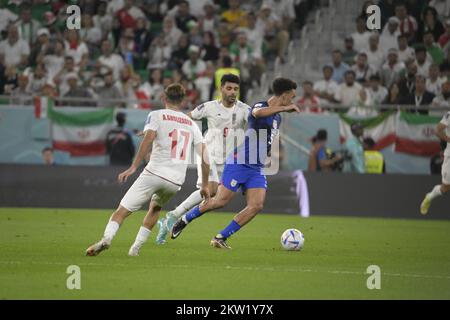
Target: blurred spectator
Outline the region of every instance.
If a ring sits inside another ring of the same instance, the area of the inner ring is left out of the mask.
[[[389,51],[389,49],[393,48],[398,49],[398,36],[400,35],[399,26],[399,19],[394,16],[390,18],[389,19],[387,24],[384,28],[380,37],[380,46],[385,52],[385,53]]]
[[[214,9],[214,5],[212,1],[210,0],[188,0],[187,2],[189,3],[190,13],[194,16],[198,18],[204,15],[204,8],[207,6],[212,6]]]
[[[109,14],[108,15],[106,10],[107,6],[107,2],[105,1],[100,1],[100,2],[97,7],[97,11],[95,15],[93,15],[93,20],[94,26],[100,29],[102,34],[103,38],[107,37],[112,28],[113,16]]]
[[[123,97],[120,91],[115,85],[113,74],[110,70],[103,76],[104,85],[97,89],[97,96],[98,94],[97,105],[99,107],[117,107],[115,106],[123,107],[119,102],[107,101],[109,99],[122,99]]]
[[[247,25],[246,18],[247,13],[243,10],[241,8],[241,4],[239,0],[228,0],[228,6],[229,8],[222,13],[222,19],[224,19],[229,25],[229,29],[232,30],[238,27],[244,27]]]
[[[206,65],[204,61],[200,59],[200,48],[196,46],[192,45],[191,45],[188,50],[189,56],[189,60],[185,61],[182,67],[182,69],[183,73],[187,76],[189,80],[193,80],[201,74],[206,70]]]
[[[215,8],[213,2],[212,4],[209,0],[204,4],[203,9],[203,13],[199,16],[201,16],[199,23],[200,29],[204,32],[210,32],[214,33],[217,31],[219,24],[219,19],[217,15],[215,13]],[[194,0],[192,1],[198,3],[196,2],[198,1]]]
[[[294,0],[264,0],[264,4],[271,7],[274,15],[281,19],[282,29],[289,31],[291,28],[293,23],[296,18],[296,14],[294,6]]]
[[[13,105],[23,106],[24,105],[32,105],[32,100],[30,97],[31,93],[29,89],[28,88],[29,80],[28,75],[24,74],[20,74],[18,77],[18,87],[12,90],[10,103]]]
[[[101,45],[101,54],[98,59],[98,63],[97,67],[100,69],[105,68],[112,72],[114,80],[118,80],[120,76],[120,72],[124,66],[124,62],[122,56],[112,52],[112,46],[110,40],[104,40]]]
[[[5,74],[3,86],[3,90],[4,94],[9,95],[18,85],[18,77],[17,68],[14,66],[7,66],[5,70]]]
[[[198,20],[196,17],[191,14],[190,9],[190,5],[188,1],[182,0],[178,2],[178,4],[176,8],[175,19],[177,27],[184,33],[190,32],[189,31],[189,26],[190,22],[194,21],[194,22]]]
[[[164,18],[163,25],[163,30],[162,35],[165,41],[173,48],[177,47],[178,44],[181,36],[182,36],[182,33],[175,24],[173,17],[167,16]]]
[[[256,15],[251,11],[247,16],[248,26],[244,28],[240,28],[240,31],[245,33],[247,37],[247,40],[250,46],[253,50],[253,54],[255,58],[262,58],[262,51],[264,35],[264,29],[262,25],[257,23],[257,19]]]
[[[66,56],[64,62],[64,67],[54,76],[53,81],[58,85],[59,89],[59,93],[60,93],[62,97],[69,89],[68,83],[67,80],[67,75],[74,73],[78,73],[79,72],[79,68],[75,66],[74,59],[72,56]]]
[[[431,93],[426,90],[426,78],[421,75],[416,75],[415,80],[415,88],[413,93],[404,96],[399,99],[399,104],[416,106],[417,109],[413,109],[407,110],[410,112],[422,114],[428,114],[427,108],[419,110],[417,107],[426,106],[431,104],[435,96]]]
[[[302,95],[297,102],[297,103],[303,111],[310,113],[322,113],[323,111],[321,107],[321,102],[319,97],[315,95],[315,93],[313,89],[313,83],[309,81],[304,81],[302,84],[303,93]]]
[[[69,90],[64,94],[64,98],[93,98],[93,96],[89,90],[84,87],[77,86],[79,81],[77,73],[72,72],[66,75],[66,79],[69,87]],[[96,103],[94,102],[83,100],[75,100],[72,99],[63,101],[62,105],[67,106],[79,107],[83,107],[96,106]]]
[[[145,18],[140,18],[137,20],[137,24],[135,32],[135,36],[136,50],[140,55],[145,54],[148,50],[150,45],[153,40],[153,36],[150,31],[151,19],[150,21]]]
[[[340,85],[336,93],[335,99],[340,103],[345,106],[350,107],[362,105],[370,105],[370,100],[366,91],[359,83],[355,82],[355,71],[350,70],[345,73],[345,82]]]
[[[135,28],[136,30],[137,23],[137,19],[141,18],[145,18],[145,15],[142,10],[138,7],[134,5],[136,1],[132,0],[124,0],[124,7],[119,10],[118,10],[116,14],[119,19],[120,24],[121,28],[125,29],[130,28],[134,30]]]
[[[393,83],[389,89],[389,93],[384,102],[384,104],[392,105],[393,104],[397,104],[399,100],[399,93],[400,91],[398,86],[397,83]]]
[[[373,69],[377,70],[381,69],[382,64],[383,65],[385,57],[385,53],[384,49],[379,46],[379,35],[376,33],[372,33],[369,39],[369,48],[367,51],[367,55],[368,63]]]
[[[443,82],[447,82],[447,79],[443,78],[441,78],[440,73],[440,69],[438,65],[433,63],[430,67],[429,72],[429,78],[426,79],[426,90],[432,93],[436,96],[440,95],[442,86]]]
[[[88,48],[85,42],[79,38],[79,34],[77,30],[67,30],[65,40],[65,51],[66,55],[72,56],[74,60],[75,65],[80,67],[82,71],[87,64],[89,52]]]
[[[46,165],[52,166],[56,165],[56,163],[54,159],[53,150],[51,147],[46,147],[42,150],[41,154],[42,153],[43,164]]]
[[[433,110],[432,111],[433,107],[448,108],[450,107],[450,81],[446,81],[442,83],[441,92],[434,98],[430,107],[430,115],[437,116],[442,116],[444,115],[446,111],[444,110]]]
[[[159,68],[163,69],[166,68],[170,60],[172,51],[171,47],[167,44],[163,37],[158,36],[154,38],[154,40],[149,48],[148,57],[148,62],[147,69],[152,69]]]
[[[204,32],[203,39],[203,44],[202,48],[201,55],[202,60],[207,61],[217,62],[219,58],[219,52],[220,52],[215,43],[214,36],[212,32],[206,31],[208,32]]]
[[[52,79],[63,69],[65,62],[65,54],[64,43],[60,40],[56,40],[51,46],[47,52],[43,53],[37,57],[36,62],[38,65],[43,64],[46,71],[48,79]]]
[[[425,33],[430,32],[433,36],[433,38],[437,40],[443,34],[445,30],[442,24],[439,20],[437,16],[437,12],[435,8],[431,7],[427,7],[421,14],[422,18],[422,22],[419,26],[417,37],[419,39],[423,39]]]
[[[399,35],[397,40],[398,42],[398,61],[406,63],[407,60],[415,60],[415,50],[411,47],[408,46],[408,42],[406,36],[402,35]]]
[[[35,69],[34,72],[30,73],[29,78],[28,91],[29,89],[30,94],[39,94],[47,81],[48,81],[45,68],[43,64],[38,64]]]
[[[342,160],[342,156],[338,155],[330,159],[326,145],[327,141],[327,132],[324,128],[317,131],[315,136],[311,138],[312,146],[310,153],[308,163],[308,171],[323,171],[325,172],[334,170],[337,163]]]
[[[364,131],[362,124],[358,123],[351,124],[352,137],[348,138],[345,142],[344,147],[350,159],[347,161],[345,161],[344,172],[365,173],[365,163],[363,146],[361,141]]]
[[[360,83],[363,84],[367,82],[372,75],[376,73],[375,69],[371,66],[368,64],[368,60],[367,55],[365,52],[361,52],[357,55],[356,59],[356,63],[351,67],[351,70],[353,70],[355,74],[355,80]]]
[[[20,39],[24,40],[31,46],[36,40],[37,36],[37,32],[41,26],[40,22],[34,19],[32,19],[31,8],[30,4],[25,3],[21,5],[20,14],[20,18],[15,24],[19,31],[19,35]]]
[[[190,21],[188,25],[189,30],[188,35],[189,33],[189,37],[190,43],[198,46],[201,47],[203,46],[203,38],[199,25],[196,21]]]
[[[199,99],[202,101],[206,101],[211,100],[211,88],[213,88],[214,80],[215,69],[214,65],[210,62],[206,62],[207,66],[205,71],[203,75],[194,80],[194,85],[197,90],[199,93]]]
[[[371,137],[366,137],[363,141],[364,156],[365,160],[364,159],[365,165],[365,172],[371,174],[382,174],[386,172],[385,163],[383,154],[375,149],[375,142]]]
[[[376,74],[370,77],[369,85],[369,89],[368,90],[373,103],[373,104],[378,105],[379,105],[383,104],[386,99],[388,95],[388,90],[381,83],[381,78]]]
[[[450,1],[446,0],[431,0],[428,5],[431,7],[435,8],[441,18],[448,18],[450,15]]]
[[[445,29],[445,32],[440,35],[438,39],[439,46],[443,49],[445,48],[450,39],[450,19],[446,20],[444,25]]]
[[[353,33],[351,35],[353,39],[354,43],[354,49],[358,52],[364,51],[368,49],[369,39],[371,35],[371,34],[366,28],[366,21],[363,17],[359,17],[357,18],[356,19],[356,31]]]
[[[189,59],[189,54],[188,52],[190,44],[188,35],[183,34],[180,38],[178,43],[171,55],[170,63],[172,68],[179,69],[183,66],[183,63]]]
[[[342,83],[344,79],[344,75],[350,68],[346,63],[342,62],[342,52],[339,50],[333,50],[332,55],[332,60],[333,74],[332,78],[336,83],[340,84]]]
[[[160,99],[163,92],[164,92],[164,88],[162,82],[163,78],[162,69],[154,69],[150,71],[148,81],[142,84],[141,89],[148,95],[149,99],[154,100],[158,100]]]
[[[415,83],[415,78],[418,73],[417,71],[418,69],[416,64],[414,60],[409,60],[407,61],[406,62],[406,72],[398,82],[399,96],[405,96],[410,94],[414,91]]]
[[[405,66],[403,62],[398,61],[398,50],[393,48],[388,51],[387,60],[383,65],[380,72],[380,76],[383,84],[387,87],[391,87],[393,83],[397,83],[400,79],[403,72],[404,72]]]
[[[117,127],[111,130],[107,133],[106,144],[107,153],[109,153],[110,165],[127,166],[131,165],[135,153],[135,149],[131,135],[129,131],[124,128],[126,121],[126,114],[122,112],[117,112],[116,117]]]
[[[423,38],[423,42],[426,49],[428,53],[432,58],[433,62],[439,65],[444,61],[444,54],[442,50],[439,46],[435,44],[433,33],[427,30],[424,34]]]
[[[102,39],[102,33],[101,29],[94,25],[93,19],[92,15],[88,14],[82,14],[81,21],[80,38],[87,44],[89,51],[91,55],[97,55],[99,50],[99,46]]]
[[[37,31],[37,39],[36,43],[32,46],[31,45],[31,50],[29,60],[29,64],[33,66],[37,64],[38,63],[38,59],[42,57],[49,51],[50,51],[51,46],[50,39],[50,33],[48,29],[46,28],[42,28]]]
[[[0,36],[5,31],[6,31],[9,24],[15,22],[18,18],[18,16],[6,8],[0,8]]]
[[[314,90],[316,95],[320,98],[323,103],[323,106],[329,106],[337,101],[334,98],[338,90],[338,85],[332,78],[333,73],[333,69],[330,65],[323,66],[323,80],[319,80],[314,83]]]
[[[416,33],[418,30],[418,24],[416,18],[408,14],[408,10],[405,3],[400,2],[395,5],[395,16],[399,19],[400,23],[399,27],[401,34],[406,36],[409,44],[415,39]]]
[[[387,22],[389,18],[395,15],[395,5],[397,1],[395,0],[381,0],[377,3],[380,9],[381,15],[381,22],[383,28]]]
[[[30,48],[28,44],[25,40],[20,39],[17,27],[11,24],[8,29],[8,34],[6,39],[0,42],[0,63],[6,66],[12,66],[25,67],[28,61],[28,57],[30,53]]]
[[[416,46],[415,53],[416,57],[417,73],[425,77],[426,79],[429,75],[429,70],[430,66],[433,62],[428,59],[427,58],[427,51],[425,47],[421,45],[417,47]]]
[[[351,66],[355,63],[355,59],[358,52],[354,49],[354,41],[352,37],[351,36],[347,36],[344,41],[344,50],[342,54],[343,58],[343,62],[350,66]]]
[[[137,48],[135,40],[135,36],[134,32],[132,28],[128,28],[124,30],[123,31],[120,38],[118,46],[119,52],[125,60],[125,63],[128,64],[133,65],[135,58],[137,58],[138,57]]]

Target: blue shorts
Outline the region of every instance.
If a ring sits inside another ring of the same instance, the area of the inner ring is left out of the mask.
[[[266,176],[261,173],[261,168],[252,168],[245,165],[237,164],[226,164],[222,176],[221,183],[228,189],[236,193],[240,187],[243,193],[248,189],[256,188],[260,188],[267,189],[267,183]]]

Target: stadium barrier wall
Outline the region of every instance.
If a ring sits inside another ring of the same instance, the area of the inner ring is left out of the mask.
[[[439,176],[415,175],[368,175],[329,173],[305,173],[308,189],[311,215],[329,215],[429,219],[450,219],[450,195],[436,199],[428,215],[424,217],[419,214],[419,206],[424,194],[441,181]],[[116,208],[120,200],[137,175],[123,185],[119,185],[116,181],[117,174],[126,168],[119,167],[67,166],[52,166],[0,164],[0,207],[90,208],[112,209]],[[271,213],[300,214],[299,201],[296,192],[296,183],[295,172],[283,171],[268,177],[268,192],[263,212]],[[167,205],[164,209],[171,209],[181,202],[194,190],[197,178],[196,169],[189,169],[185,183],[180,192]],[[222,210],[232,212],[238,212],[245,206],[245,198],[238,194],[233,201]]]

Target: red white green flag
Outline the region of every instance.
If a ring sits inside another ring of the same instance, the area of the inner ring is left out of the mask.
[[[35,118],[40,119],[47,118],[48,113],[48,109],[52,108],[54,104],[54,102],[52,98],[45,96],[39,96],[34,98],[34,104],[35,110],[34,108],[35,114]]]

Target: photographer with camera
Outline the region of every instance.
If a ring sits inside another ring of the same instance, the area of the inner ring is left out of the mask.
[[[312,139],[313,147],[311,148],[308,165],[308,171],[333,171],[337,169],[337,164],[342,161],[342,157],[338,154],[334,154],[330,150],[326,148],[327,138],[327,131],[324,129],[320,129]]]
[[[348,138],[344,144],[345,152],[348,156],[346,159],[344,167],[344,171],[346,172],[365,173],[365,165],[364,150],[363,145],[361,141],[364,131],[363,127],[361,123],[355,123],[351,125],[352,137]]]

